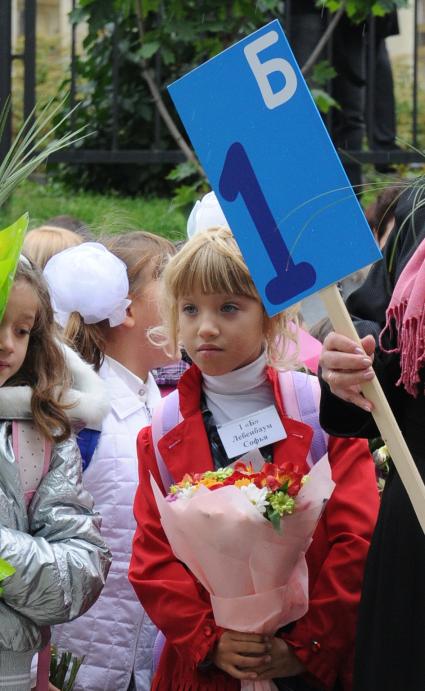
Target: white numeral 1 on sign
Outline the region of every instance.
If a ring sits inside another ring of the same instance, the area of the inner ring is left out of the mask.
[[[273,58],[260,62],[258,54],[278,41],[278,35],[276,31],[270,31],[246,46],[244,49],[245,56],[257,82],[266,106],[271,110],[283,104],[291,99],[295,92],[297,87],[297,80],[295,72],[289,62],[283,58]],[[278,91],[274,93],[269,80],[269,75],[276,72],[283,74],[285,82],[284,86]]]

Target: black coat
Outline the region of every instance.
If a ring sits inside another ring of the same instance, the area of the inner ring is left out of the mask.
[[[359,619],[356,654],[355,691],[425,691],[425,538],[396,470],[392,467],[383,494],[381,508],[367,563]],[[425,238],[425,191],[418,198],[414,189],[404,193],[396,209],[396,225],[387,244],[383,261],[374,266],[364,284],[348,298],[347,305],[361,336],[371,333],[377,338],[385,322],[385,313],[398,277],[420,242]],[[404,436],[422,476],[425,481],[425,398],[422,387],[417,399],[408,395],[403,388],[394,386],[399,376],[399,355],[386,355],[377,348],[374,366]],[[379,435],[371,415],[333,396],[326,384],[322,383],[321,424],[330,434],[344,436],[363,436],[371,438]],[[421,200],[424,205],[411,214],[414,204],[419,205]]]

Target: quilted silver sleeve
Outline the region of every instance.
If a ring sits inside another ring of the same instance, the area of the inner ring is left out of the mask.
[[[78,448],[74,440],[70,439],[54,447],[49,471],[42,481],[31,503],[28,514],[29,533],[0,526],[0,556],[15,566],[16,573],[2,582],[4,603],[39,625],[60,623],[71,620],[86,611],[98,597],[105,582],[111,559],[111,555],[100,534],[101,518],[93,509],[93,499],[82,487],[81,461]]]

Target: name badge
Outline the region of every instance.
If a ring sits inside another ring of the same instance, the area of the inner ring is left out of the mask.
[[[271,406],[224,424],[217,427],[217,430],[226,452],[229,458],[233,458],[239,455],[245,454],[250,451],[266,446],[287,437],[286,433],[275,406]]]

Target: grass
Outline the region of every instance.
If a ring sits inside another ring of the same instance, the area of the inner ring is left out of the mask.
[[[103,195],[71,190],[52,180],[45,184],[33,180],[23,182],[6,205],[0,209],[0,229],[6,227],[26,211],[30,213],[30,229],[46,223],[49,218],[60,215],[68,215],[78,218],[96,235],[142,229],[167,237],[173,241],[186,238],[186,212],[173,208],[170,200],[161,198],[123,197],[111,194]],[[394,184],[409,184],[425,173],[425,167],[421,170],[400,166],[396,174],[391,176],[381,176],[374,171],[373,166],[365,166],[365,182],[362,205],[365,209],[386,186]]]
[[[27,210],[30,214],[30,228],[36,227],[44,223],[49,218],[60,215],[70,215],[83,221],[95,234],[117,233],[129,230],[143,229],[176,240],[184,238],[186,229],[186,217],[181,210],[173,209],[169,200],[154,198],[131,198],[72,191],[55,182],[41,184],[34,181],[27,181],[20,185],[10,200],[0,211],[0,228],[6,227]]]

